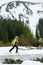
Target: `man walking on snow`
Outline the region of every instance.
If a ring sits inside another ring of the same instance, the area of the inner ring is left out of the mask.
[[[18,46],[16,45],[20,42],[18,41],[19,37],[17,36],[15,36],[15,38],[12,42],[13,47],[8,51],[11,52],[14,48],[15,46],[16,48],[16,54],[18,51]]]

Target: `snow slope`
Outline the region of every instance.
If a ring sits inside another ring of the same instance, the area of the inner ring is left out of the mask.
[[[0,64],[3,65],[2,62],[3,62],[5,58],[11,58],[16,59],[20,59],[24,61],[22,64],[16,64],[19,65],[31,65],[29,64],[34,65],[43,65],[43,63],[42,63],[38,61],[34,61],[32,60],[38,57],[39,58],[43,57],[43,48],[41,49],[36,49],[34,46],[32,50],[31,47],[29,50],[29,47],[25,47],[19,46],[19,50],[18,53],[15,53],[15,50],[17,49],[12,49],[14,50],[10,53],[9,54],[9,49],[13,46],[9,47],[0,47]],[[14,63],[14,65],[15,65],[15,64]]]
[[[43,63],[38,62],[34,61],[25,61],[20,65],[31,65],[29,64],[34,65],[43,65]]]
[[[28,54],[43,54],[43,49],[35,49],[37,48],[30,49],[32,48],[29,49],[25,47],[19,47],[19,54],[23,54],[21,55]],[[14,54],[12,55],[15,55],[16,47],[11,53],[11,54],[9,53],[9,49],[13,48],[11,47],[13,46],[9,47],[0,47],[0,55],[5,55],[3,54],[8,55],[10,54],[10,55]]]

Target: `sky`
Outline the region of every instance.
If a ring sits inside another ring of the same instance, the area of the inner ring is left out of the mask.
[[[34,2],[38,2],[43,3],[43,0],[0,0],[0,6],[5,3],[12,1],[23,1]]]

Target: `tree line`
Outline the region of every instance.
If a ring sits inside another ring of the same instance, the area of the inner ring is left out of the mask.
[[[43,41],[43,19],[39,19],[38,24],[36,27],[36,35],[37,39],[42,39]]]
[[[37,32],[38,32],[36,27],[36,39],[35,37],[34,39],[33,33],[32,35],[30,28],[25,24],[24,26],[24,22],[20,20],[16,20],[15,18],[15,20],[7,19],[2,19],[4,20],[0,20],[0,41],[2,41],[4,43],[11,42],[17,34],[20,38],[19,41],[20,39],[20,45],[27,45],[38,46],[40,43],[38,39],[38,33]]]
[[[31,33],[30,29],[25,25],[24,24],[24,23],[19,20],[20,21],[8,19],[2,19],[4,20],[0,20],[0,41],[6,42],[10,42],[16,35],[21,36],[19,35],[24,34],[25,37],[27,33]]]

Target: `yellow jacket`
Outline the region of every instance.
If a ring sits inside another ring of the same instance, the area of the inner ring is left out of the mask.
[[[12,40],[12,45],[14,45],[19,42],[18,39],[14,38],[16,39]]]

